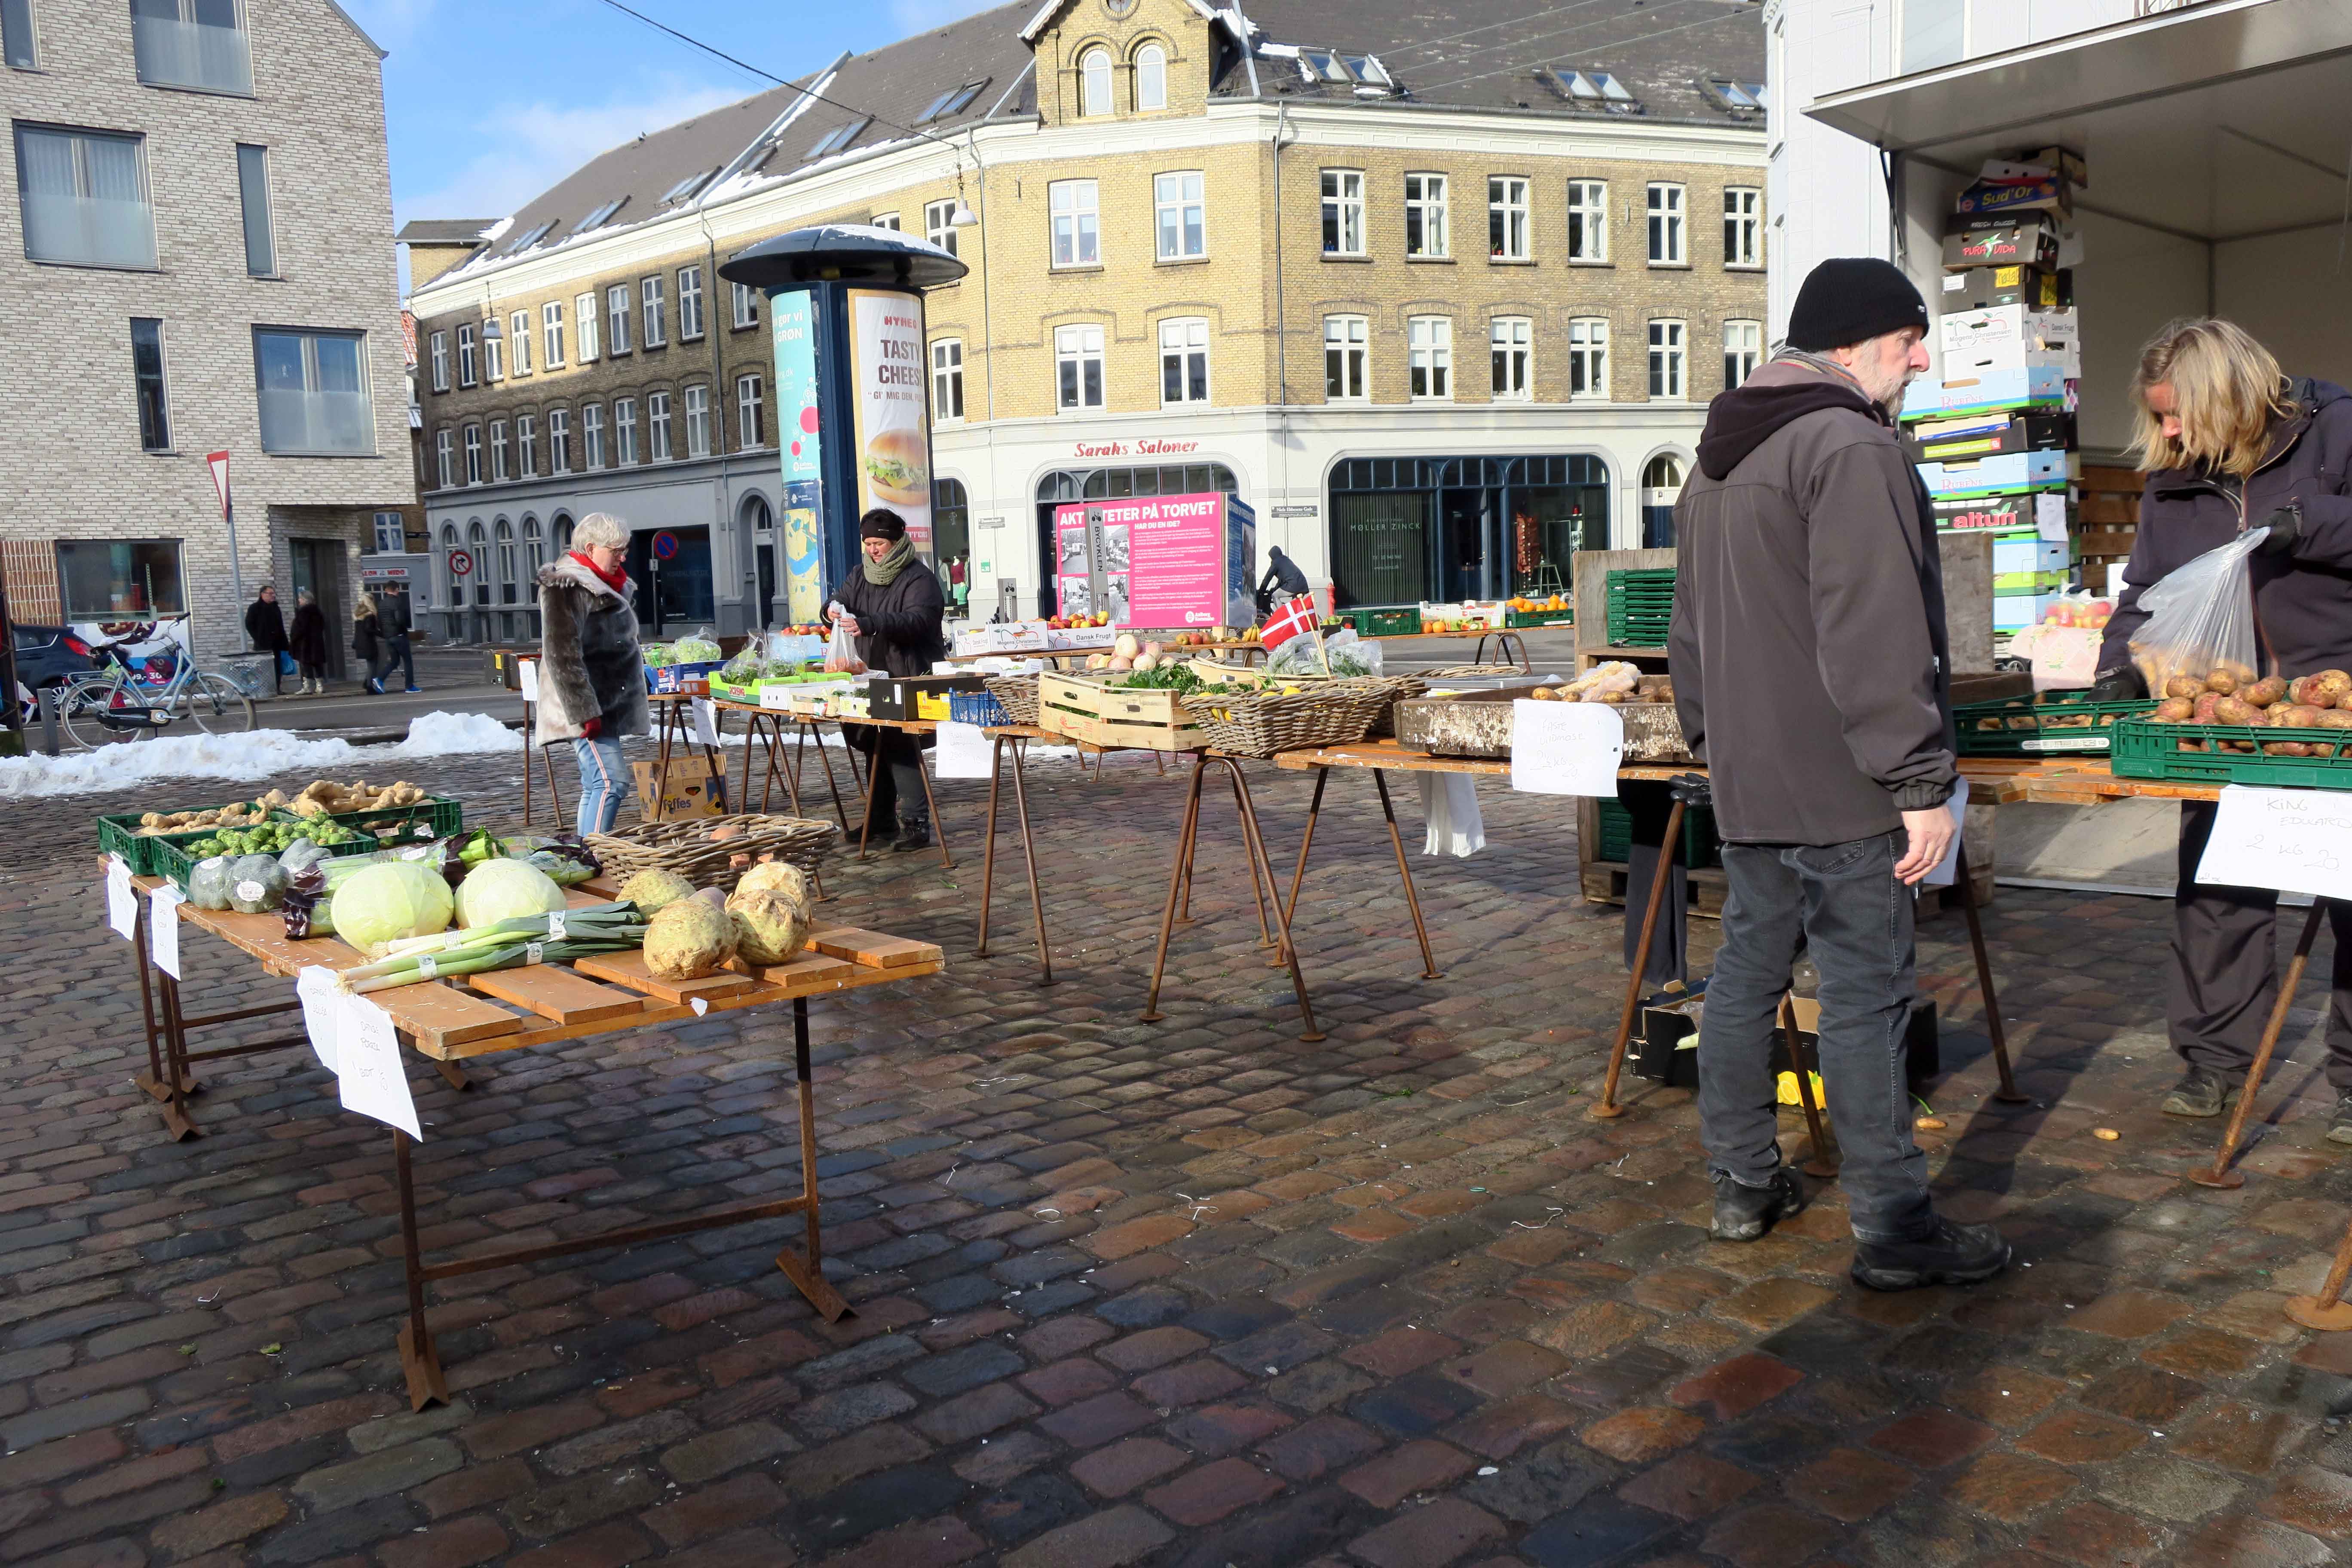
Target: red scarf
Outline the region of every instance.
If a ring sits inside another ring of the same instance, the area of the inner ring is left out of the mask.
[[[617,594],[625,597],[628,580],[625,570],[617,569],[612,574],[606,574],[598,568],[590,555],[583,552],[574,550],[567,552],[568,557],[587,568],[590,573],[607,584]]]

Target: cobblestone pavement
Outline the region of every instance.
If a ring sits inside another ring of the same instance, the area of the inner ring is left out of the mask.
[[[1557,803],[1486,793],[1490,849],[1472,861],[1415,860],[1444,979],[1423,982],[1367,779],[1336,779],[1301,914],[1301,948],[1329,1038],[1301,1044],[1285,979],[1260,950],[1228,805],[1211,804],[1195,923],[1178,934],[1160,1026],[1137,1023],[1182,792],[1131,756],[1094,784],[1044,763],[1035,791],[1059,984],[1035,984],[1024,900],[1001,889],[995,956],[974,960],[978,785],[942,785],[958,868],[918,856],[834,869],[836,918],[944,943],[950,972],[816,1007],[829,1271],[857,1310],[837,1325],[817,1319],[771,1264],[789,1220],[467,1277],[432,1289],[454,1405],[411,1415],[393,1342],[403,1299],[386,1132],[337,1110],[327,1076],[299,1052],[255,1055],[206,1072],[196,1142],[170,1144],[129,1079],[139,1040],[135,991],[91,886],[87,799],[12,805],[0,889],[13,979],[0,1003],[0,1563],[17,1564],[719,1565],[1150,1565],[1732,1563],[2322,1564],[2352,1547],[2352,1340],[2293,1328],[2281,1303],[2314,1285],[2352,1205],[2345,1161],[2326,1143],[2310,1011],[2241,1192],[2185,1184],[2216,1129],[2160,1118],[2162,904],[2004,889],[1990,923],[2032,1107],[1994,1105],[1959,925],[1927,927],[1921,970],[1948,1020],[1931,1158],[1949,1212],[2003,1223],[2021,1265],[1987,1287],[1874,1298],[1855,1289],[1837,1189],[1756,1246],[1710,1243],[1688,1096],[1642,1086],[1622,1121],[1585,1116],[1622,984],[1619,916],[1574,898],[1572,837]],[[572,1234],[795,1187],[786,1018],[740,1014],[481,1061],[471,1092],[418,1079],[428,1245]],[[192,936],[191,1008],[248,998],[250,970]],[[1307,783],[1257,771],[1275,855],[1295,853]],[[476,763],[441,779],[480,801],[512,784],[513,763]]]

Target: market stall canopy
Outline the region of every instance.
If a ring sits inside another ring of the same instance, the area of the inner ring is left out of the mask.
[[[2077,207],[2200,241],[2242,240],[2344,222],[2352,142],[2352,5],[2343,0],[2215,0],[1826,96],[1804,107],[1806,115],[1876,146],[1967,175],[1985,158],[2056,143],[2084,154],[2092,178]]]
[[[769,289],[821,279],[887,284],[925,289],[957,281],[967,274],[970,267],[944,248],[895,229],[853,225],[826,225],[787,232],[737,253],[719,268],[721,278],[753,288]]]

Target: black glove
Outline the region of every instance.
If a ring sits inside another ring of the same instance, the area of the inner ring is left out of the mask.
[[[2089,700],[2095,702],[2110,702],[2143,700],[2149,695],[2143,674],[2136,668],[2127,666],[2100,675],[2089,693]]]
[[[2269,535],[2258,548],[2263,554],[2282,555],[2289,552],[2301,534],[2304,521],[2298,505],[2290,505],[2274,510],[2263,522],[2269,530]]]

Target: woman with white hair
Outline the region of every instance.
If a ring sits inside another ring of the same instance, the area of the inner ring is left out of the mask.
[[[2128,646],[2148,617],[2140,596],[2168,573],[2258,527],[2270,531],[2249,562],[2260,673],[2293,678],[2352,668],[2352,393],[2323,380],[2288,377],[2265,346],[2229,321],[2187,318],[2170,323],[2144,347],[2134,385],[2139,467],[2147,476],[2122,594],[2104,639],[2095,695],[2107,700],[2147,694]],[[2161,1104],[2168,1114],[2217,1117],[2237,1098],[2276,994],[2273,890],[2201,884],[2196,878],[2218,809],[2210,803],[2183,802],[2168,1034],[2187,1070]],[[2326,1138],[2352,1144],[2352,905],[2332,903],[2334,996],[2326,1029],[2326,1078],[2339,1098]]]
[[[582,834],[608,832],[617,817],[623,789],[622,735],[645,733],[650,722],[632,583],[624,571],[630,535],[624,523],[600,511],[582,518],[573,529],[571,550],[538,573],[543,635],[535,736],[538,742],[572,741],[583,783],[577,826]]]

